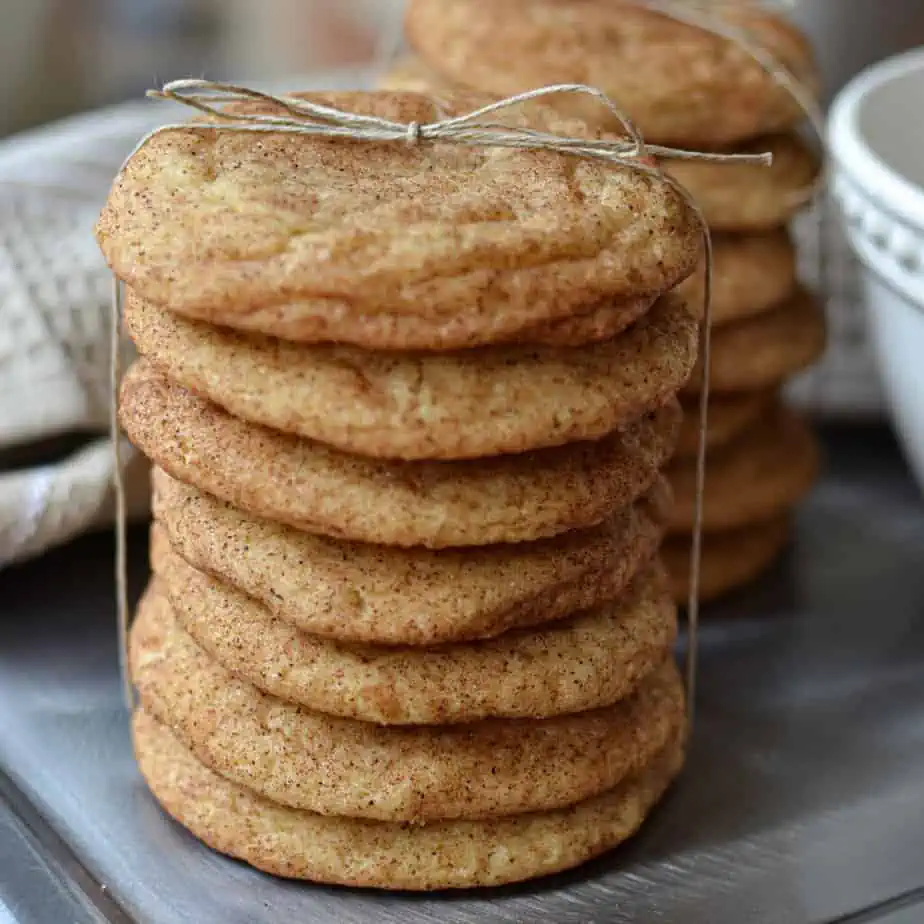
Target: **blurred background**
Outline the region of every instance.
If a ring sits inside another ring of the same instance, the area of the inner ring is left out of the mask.
[[[75,111],[137,96],[153,84],[179,76],[263,79],[374,61],[381,35],[394,34],[403,0],[0,0],[0,136]],[[814,36],[831,92],[863,66],[896,51],[924,42],[924,5],[917,0],[795,0],[792,15]]]
[[[179,76],[270,78],[312,70],[371,63],[376,53],[378,36],[391,30],[400,16],[401,0],[0,0],[0,136],[70,113],[138,96],[155,84]]]

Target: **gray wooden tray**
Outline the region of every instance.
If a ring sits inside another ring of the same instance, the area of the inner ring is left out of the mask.
[[[667,802],[632,844],[574,873],[515,888],[457,895],[383,895],[276,881],[208,851],[160,813],[133,766],[116,670],[109,538],[86,539],[35,564],[0,574],[0,788],[16,816],[26,817],[39,853],[57,856],[48,875],[80,895],[72,920],[128,920],[152,924],[267,924],[271,922],[557,922],[675,922],[679,924],[820,924],[837,921],[886,921],[897,924],[924,920],[924,823],[924,506],[892,444],[876,431],[829,440],[830,472],[800,516],[797,545],[788,561],[759,586],[713,611],[702,633],[701,690],[696,740],[687,772]],[[32,897],[20,886],[12,912],[25,924],[64,924],[41,907],[50,887],[34,886]],[[132,549],[133,583],[137,594],[145,575],[144,538],[136,532]],[[14,863],[0,864],[0,920],[12,885]]]

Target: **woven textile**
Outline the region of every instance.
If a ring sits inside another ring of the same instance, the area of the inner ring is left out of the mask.
[[[112,450],[107,436],[109,409],[109,325],[110,279],[91,232],[111,179],[139,136],[163,116],[145,105],[117,109],[115,118],[83,117],[22,135],[0,146],[0,567],[31,556],[111,520]],[[28,445],[66,433],[84,434],[83,446],[52,461],[30,467]],[[131,487],[132,514],[146,513],[145,471],[135,461]],[[20,460],[11,472],[8,458],[13,447]]]

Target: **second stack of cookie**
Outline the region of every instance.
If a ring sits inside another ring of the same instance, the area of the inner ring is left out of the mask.
[[[788,541],[790,511],[812,485],[818,466],[818,448],[804,421],[781,406],[780,391],[786,380],[816,360],[825,346],[825,321],[818,301],[797,283],[797,253],[785,225],[806,199],[820,164],[795,129],[804,115],[792,96],[740,44],[626,0],[586,0],[577,4],[552,0],[410,0],[406,21],[407,37],[416,55],[397,63],[382,84],[439,93],[467,88],[502,97],[547,84],[582,83],[603,89],[636,122],[648,142],[699,150],[773,153],[773,167],[671,161],[664,167],[693,194],[713,232],[715,255],[709,453],[701,591],[704,598],[716,597],[749,581],[773,562]],[[817,86],[817,75],[807,41],[780,15],[752,2],[714,3],[698,14],[740,32],[744,40],[780,63],[811,93]],[[698,427],[694,386],[685,395],[686,420],[671,478],[678,499],[665,552],[678,601],[687,599]],[[591,124],[612,128],[607,111],[580,96],[544,99],[562,113],[579,114]],[[696,279],[684,290],[698,302]]]
[[[189,127],[156,135],[131,159],[114,186],[97,231],[103,252],[127,289],[124,321],[142,357],[123,381],[120,415],[129,437],[155,464],[154,575],[131,631],[131,671],[140,698],[133,734],[141,772],[165,809],[212,847],[284,876],[385,888],[443,888],[504,883],[573,866],[629,837],[679,770],[685,743],[685,697],[672,653],[677,619],[659,549],[672,503],[662,472],[675,450],[681,416],[677,396],[695,369],[699,322],[673,287],[692,272],[700,255],[700,228],[691,207],[661,177],[554,153],[442,144],[390,144]],[[323,104],[407,123],[470,111],[473,103],[407,94],[353,94],[316,96]]]

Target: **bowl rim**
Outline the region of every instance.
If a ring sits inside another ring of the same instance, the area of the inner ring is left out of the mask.
[[[887,164],[866,141],[859,129],[860,108],[870,93],[883,86],[916,71],[920,71],[924,82],[924,49],[918,48],[886,59],[864,70],[844,87],[832,103],[828,120],[828,142],[829,154],[836,167],[848,174],[861,188],[874,195],[885,211],[890,212],[912,227],[924,230],[924,190]]]

